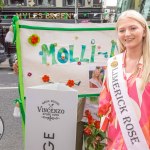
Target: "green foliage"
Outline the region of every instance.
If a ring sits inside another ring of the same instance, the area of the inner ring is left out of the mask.
[[[3,8],[4,4],[4,1],[2,0],[0,0],[0,8]]]
[[[96,144],[94,145],[93,141],[94,142],[93,140],[95,137],[88,137],[88,136],[86,136],[84,137],[84,143],[85,143],[85,150],[104,150],[104,149],[107,146],[106,143],[104,141],[101,141],[99,144]],[[95,141],[96,142],[96,141]],[[98,142],[98,141],[97,142]]]
[[[88,110],[85,111],[85,116],[87,119],[87,123],[85,124],[84,133],[84,134],[85,150],[102,150],[107,146],[105,142],[107,141],[104,139],[109,139],[106,136],[106,130],[101,130],[101,119],[103,115],[104,114],[100,114],[99,119],[97,120],[93,118],[90,111]]]

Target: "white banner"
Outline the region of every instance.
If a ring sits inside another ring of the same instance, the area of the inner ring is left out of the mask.
[[[103,79],[105,72],[107,59],[116,52],[116,43],[115,41],[116,37],[114,29],[109,30],[112,28],[112,24],[101,24],[87,23],[75,24],[55,23],[37,22],[23,21],[19,21],[20,29],[20,40],[22,61],[23,75],[24,84],[25,88],[27,87],[39,85],[43,84],[47,84],[47,82],[58,82],[67,84],[70,80],[74,82],[71,88],[78,90],[79,94],[99,94],[100,92]],[[49,79],[45,82],[43,82],[43,78],[46,75]],[[98,70],[98,75],[96,75],[95,70]],[[96,77],[98,80],[94,81]]]

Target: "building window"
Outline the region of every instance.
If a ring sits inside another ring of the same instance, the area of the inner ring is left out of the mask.
[[[36,5],[41,5],[48,6],[46,5],[52,6],[56,6],[55,0],[38,0],[38,4]]]
[[[35,0],[28,0],[28,6],[32,6],[31,7],[35,5]]]
[[[93,4],[98,4],[102,1],[99,0],[93,0]]]
[[[14,6],[20,5],[24,5],[24,0],[9,0],[8,3],[10,5],[16,5]]]
[[[74,5],[74,0],[67,0],[66,3],[66,5]]]
[[[101,0],[93,0],[93,7],[100,7],[102,5],[103,1]]]
[[[63,5],[66,6],[74,6],[75,4],[75,0],[64,0]],[[79,7],[80,6],[84,6],[85,4],[85,0],[76,0],[76,1]]]

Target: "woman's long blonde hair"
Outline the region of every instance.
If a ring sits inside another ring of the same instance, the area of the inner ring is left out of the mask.
[[[142,90],[145,86],[150,80],[150,66],[149,68],[150,62],[150,33],[149,28],[147,22],[143,16],[138,12],[134,10],[128,10],[124,12],[119,16],[119,17],[116,24],[116,29],[118,30],[119,21],[122,19],[126,18],[130,18],[135,20],[141,24],[141,25],[145,30],[145,37],[143,37],[143,63],[144,67],[143,65],[142,82],[143,80],[142,88]],[[118,46],[120,50],[120,52],[124,52],[125,50],[125,48],[123,44],[118,40]]]

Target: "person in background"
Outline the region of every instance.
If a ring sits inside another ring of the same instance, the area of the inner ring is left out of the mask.
[[[12,43],[13,43],[14,33],[13,34],[13,29],[12,24],[9,28],[9,30],[6,35],[5,38],[5,42]]]
[[[99,104],[99,110],[103,105],[108,106],[107,113],[106,117],[108,118],[108,129],[107,127],[109,141],[108,139],[107,144],[107,150],[138,150],[142,149],[146,150],[150,148],[150,66],[149,68],[150,60],[150,37],[149,28],[146,21],[142,15],[134,10],[127,10],[120,15],[117,21],[116,26],[117,33],[118,37],[118,46],[121,53],[111,58],[109,58],[107,66],[107,74],[104,80],[104,84],[102,92],[100,93]]]

